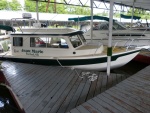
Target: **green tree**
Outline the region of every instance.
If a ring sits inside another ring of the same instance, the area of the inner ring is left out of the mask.
[[[32,12],[36,12],[36,2],[34,1],[29,0],[25,0],[25,3],[26,11]],[[41,12],[46,12],[47,3],[45,2],[38,2],[38,11]],[[54,11],[54,4],[53,3],[49,3],[48,11],[49,13],[53,13]],[[53,0],[53,1],[54,1],[55,0]]]
[[[0,10],[3,10],[7,8],[7,3],[8,5],[7,0],[0,0]]]
[[[10,2],[6,0],[0,0],[0,10],[4,10],[7,9],[17,11],[17,10],[21,10],[21,4],[17,1],[19,0],[13,0]]]
[[[91,10],[90,12],[90,8],[86,7],[74,6],[66,6],[65,11],[66,13],[71,14],[84,15],[90,15]]]
[[[10,9],[14,11],[21,10],[21,4],[17,1],[19,0],[12,0],[12,2],[8,2]]]
[[[134,12],[134,16],[140,16],[142,20],[143,19],[150,19],[149,12],[145,11],[147,10],[140,9],[136,9],[135,7]],[[132,15],[132,8],[130,8],[126,14],[130,16]]]
[[[56,12],[59,14],[75,14],[90,15],[90,8],[77,6],[72,6],[61,4],[56,4]],[[27,11],[32,12],[36,12],[36,2],[28,0],[25,0],[25,6]],[[41,12],[46,12],[47,3],[45,2],[39,2],[38,7],[38,11]],[[55,7],[54,3],[49,3],[48,12],[50,13],[54,13],[55,11]],[[52,2],[55,0],[51,1]]]

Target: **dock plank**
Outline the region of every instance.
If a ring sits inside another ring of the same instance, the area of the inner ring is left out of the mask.
[[[72,89],[72,84],[73,86],[75,81],[76,83],[77,76],[73,74],[72,74],[68,77],[67,81],[63,84],[64,85],[60,87],[59,92],[55,93],[54,97],[51,99],[47,99],[45,100],[49,100],[49,101],[42,111],[44,113],[46,113],[50,111],[53,106],[58,100],[62,98],[66,98],[67,95],[70,90],[71,87]]]
[[[92,99],[88,100],[87,103],[88,103],[99,111],[99,112],[104,113],[112,113],[106,109],[103,109],[105,108],[101,106],[96,102]]]
[[[118,96],[114,96],[110,95],[107,93],[103,93],[103,97],[104,96],[109,99],[121,106],[126,109],[127,109],[131,112],[142,113],[141,111],[134,107],[123,101],[123,99],[119,100],[121,99],[118,99]]]
[[[80,82],[81,82],[81,78],[78,77],[77,81],[73,87],[72,88],[68,95],[66,96],[64,100],[60,99],[59,98],[59,102],[58,100],[53,107],[50,112],[53,113],[57,113],[55,112],[60,113],[66,113],[64,112],[68,110],[65,109],[67,109],[74,94],[79,86]]]
[[[59,82],[55,82],[53,85],[53,88],[51,85],[46,91],[48,92],[43,94],[47,94],[44,96],[42,94],[42,98],[38,99],[38,103],[37,101],[37,99],[31,107],[30,105],[30,109],[27,109],[31,112],[34,113],[41,112],[52,98],[54,98],[56,92],[59,91],[59,90],[64,83],[65,85],[65,83],[69,76],[72,72],[73,71],[66,70],[64,74],[62,74],[63,79],[62,77],[62,80],[61,78]],[[63,75],[66,74],[65,78]],[[34,105],[34,110],[33,108]]]
[[[80,113],[92,113],[86,109],[82,106],[77,106],[77,111],[78,109]]]
[[[114,100],[107,97],[104,97],[106,96],[102,93],[103,94],[96,96],[99,98],[104,101],[108,104],[109,104],[116,109],[123,113],[129,113],[131,112],[127,109],[123,107],[125,106],[121,105],[119,104],[121,103],[116,103]]]
[[[104,108],[104,112],[108,112],[109,110],[111,113],[115,112],[113,113],[120,113],[122,111],[120,111],[114,107],[112,106],[108,103],[101,99],[97,97],[95,97],[91,99],[98,103],[99,109],[100,107],[102,111]],[[105,111],[105,110],[106,110],[107,111]]]
[[[101,93],[101,89],[102,81],[103,80],[102,77],[104,77],[99,74],[101,73],[98,73],[98,78],[96,86],[95,92],[94,96],[96,96]]]
[[[127,94],[123,93],[119,91],[121,89],[115,90],[112,88],[111,89],[106,91],[106,93],[110,93],[108,94],[116,96],[121,100],[123,100],[123,101],[128,103],[132,105],[130,106],[134,105],[133,106],[138,108],[138,105],[140,109],[143,109],[140,111],[144,111],[145,113],[149,111],[150,111],[150,110],[149,106],[148,106],[140,101],[136,100],[138,99],[133,98]]]
[[[101,113],[99,110],[92,106],[88,103],[86,103],[88,102],[84,103],[80,106],[82,106],[86,109],[91,113]]]
[[[25,96],[22,101],[23,101],[23,103],[25,106],[28,105],[30,99],[30,103],[33,99],[35,100],[39,98],[40,95],[41,97],[42,93],[43,92],[44,92],[49,85],[46,84],[50,84],[51,86],[52,81],[51,83],[52,79],[55,79],[53,78],[57,77],[57,72],[58,74],[61,69],[56,69],[58,68],[54,69],[54,70],[50,72],[49,71],[44,75],[47,77],[42,78],[40,82],[36,82],[38,83],[34,84],[34,87],[30,87],[28,90],[29,93],[28,96]],[[51,75],[53,76],[50,76]]]
[[[86,81],[86,82],[80,95],[76,104],[76,106],[77,106],[85,102],[86,100],[87,95],[89,91],[90,85],[91,87],[92,82],[91,82],[87,80]]]

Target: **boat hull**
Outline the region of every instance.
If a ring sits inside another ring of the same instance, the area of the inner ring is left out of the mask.
[[[36,57],[28,58],[21,58],[19,57],[17,58],[5,55],[1,56],[0,55],[0,60],[7,60],[15,62],[26,63],[35,64],[51,66],[58,66],[74,68],[80,69],[91,70],[100,70],[98,71],[106,70],[107,66],[107,56],[105,55],[101,56],[95,55],[80,57],[65,57],[61,58],[53,57],[48,59]],[[136,50],[135,50],[124,52],[117,54],[113,54],[111,58],[111,69],[119,67],[124,65],[130,61],[139,53],[140,49]]]

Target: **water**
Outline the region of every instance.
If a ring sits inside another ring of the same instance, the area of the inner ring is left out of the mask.
[[[13,100],[12,96],[10,94],[8,89],[4,86],[0,85],[0,113],[20,113],[18,108],[17,107],[17,106]]]

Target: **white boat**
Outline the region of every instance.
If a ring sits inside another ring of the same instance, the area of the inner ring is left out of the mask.
[[[58,66],[74,68],[80,69],[91,70],[100,70],[98,71],[106,70],[107,66],[107,47],[100,43],[99,44],[99,45],[87,43],[83,35],[83,33],[84,32],[69,28],[29,28],[25,29],[22,29],[23,32],[18,32],[12,33],[10,34],[11,44],[10,50],[6,52],[0,54],[0,60],[8,60],[16,62],[27,63],[45,65]],[[123,47],[118,47],[116,46],[113,50],[112,58],[111,63],[111,69],[119,67],[124,65],[130,61],[139,53],[140,49],[136,48],[132,49]]]
[[[129,45],[132,46],[150,46],[150,31],[143,31],[127,29],[124,25],[120,23],[115,20],[113,22],[112,40],[112,45],[125,46]],[[96,20],[105,20],[100,22],[94,22],[96,23],[93,27],[92,41],[95,42],[99,41],[103,43],[104,45],[108,45],[109,31],[109,18],[100,16],[93,16],[93,19]],[[89,25],[82,25],[82,28],[79,30],[83,30],[85,32],[84,34],[85,38],[87,41],[91,41],[91,26]],[[68,20],[81,21],[90,20],[91,18],[91,16],[84,16],[86,17],[75,18],[71,18]]]
[[[9,34],[13,31],[15,30],[12,28],[12,27],[4,25],[0,25],[0,33],[1,31],[0,40],[0,52],[7,51],[9,47],[10,42],[10,38]]]

